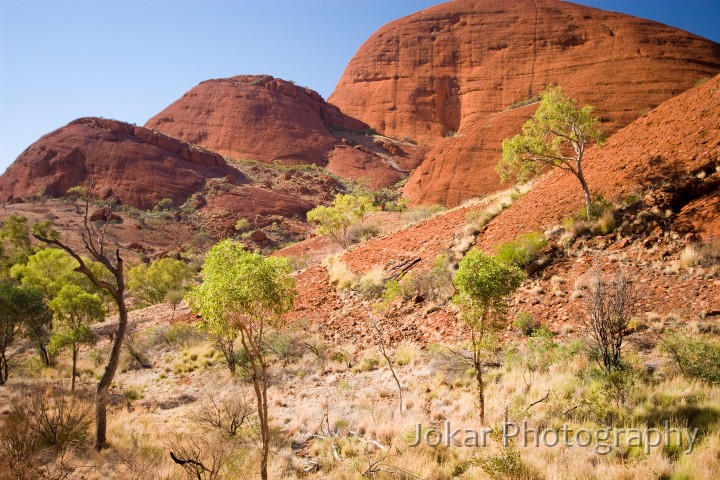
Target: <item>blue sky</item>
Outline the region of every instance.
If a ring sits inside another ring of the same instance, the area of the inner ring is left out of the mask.
[[[47,133],[81,116],[101,116],[141,124],[202,80],[242,74],[270,74],[318,90],[326,99],[332,91],[347,63],[366,38],[387,22],[441,2],[434,0],[269,0],[261,1],[195,0],[0,0],[0,173],[28,146]],[[716,0],[582,0],[574,2],[652,19],[688,30],[720,43],[720,2]]]

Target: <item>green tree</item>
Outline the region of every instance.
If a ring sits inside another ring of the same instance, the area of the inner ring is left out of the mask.
[[[69,284],[78,285],[86,285],[87,279],[81,274],[75,271],[78,263],[63,250],[55,248],[46,248],[28,257],[26,263],[14,265],[10,271],[10,276],[20,281],[24,285],[41,290],[48,300],[52,300],[64,286]]]
[[[497,332],[503,328],[508,306],[508,298],[520,285],[524,278],[524,272],[515,266],[505,264],[490,256],[486,255],[479,250],[473,249],[461,260],[455,279],[458,292],[452,302],[459,306],[462,320],[470,327],[470,338],[472,350],[472,363],[478,384],[478,392],[481,423],[485,424],[485,399],[483,373],[483,364],[488,354],[495,351]]]
[[[330,237],[347,250],[349,246],[349,242],[347,237],[348,229],[352,224],[358,221],[362,222],[366,214],[370,212],[374,209],[371,199],[366,196],[358,196],[338,194],[335,198],[331,206],[319,206],[307,213],[307,221],[318,224],[318,234],[322,235],[326,235]]]
[[[46,323],[49,319],[49,313],[41,292],[35,289],[18,286],[7,283],[0,283],[0,386],[6,383],[9,374],[7,350],[18,334],[30,323]]]
[[[95,343],[95,336],[90,327],[92,324],[103,320],[107,312],[100,297],[86,292],[81,288],[75,285],[65,285],[49,305],[55,316],[56,324],[52,331],[49,351],[54,355],[66,348],[70,347],[72,355],[72,371],[71,390],[75,390],[77,356],[81,345],[89,345]]]
[[[130,269],[128,273],[128,288],[131,293],[144,302],[151,305],[171,300],[168,295],[171,291],[186,290],[195,276],[195,271],[183,261],[171,258],[162,258],[154,262],[149,266],[142,264]]]
[[[502,159],[495,168],[503,182],[512,177],[523,182],[539,174],[548,166],[571,172],[581,183],[589,219],[591,208],[591,197],[589,188],[583,172],[583,161],[586,150],[593,142],[603,144],[604,135],[600,127],[600,120],[592,115],[593,107],[588,105],[579,108],[576,100],[568,98],[563,92],[561,86],[547,88],[541,95],[540,104],[533,117],[522,126],[522,133],[511,139],[504,140],[502,144]]]
[[[24,263],[33,250],[30,240],[30,231],[25,217],[18,215],[11,215],[3,220],[0,232],[0,259],[2,264],[0,270],[0,277],[6,277],[9,270],[13,265]]]
[[[295,282],[290,274],[292,270],[286,259],[277,257],[264,257],[259,254],[247,251],[237,242],[229,239],[216,244],[207,253],[202,270],[202,283],[188,293],[187,300],[192,309],[201,315],[203,320],[198,327],[217,338],[233,341],[239,335],[253,371],[252,380],[256,398],[262,443],[261,472],[262,479],[267,479],[267,466],[270,444],[267,390],[268,382],[267,374],[268,362],[264,351],[265,335],[268,327],[282,327],[282,315],[292,309],[296,292]]]

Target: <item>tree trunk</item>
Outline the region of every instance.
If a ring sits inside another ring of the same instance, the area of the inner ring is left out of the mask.
[[[71,387],[71,391],[75,391],[76,372],[76,368],[78,349],[76,345],[73,345],[72,350],[72,370]]]
[[[261,387],[262,397],[263,421],[261,426],[262,430],[262,443],[261,476],[262,480],[267,480],[268,476],[268,462],[270,446],[270,437],[268,411],[267,396],[267,367],[262,359],[260,360],[262,372],[262,383]]]
[[[116,299],[119,311],[118,329],[115,336],[107,366],[97,386],[96,397],[96,423],[95,448],[98,451],[106,447],[107,408],[107,404],[109,393],[109,389],[117,369],[122,348],[122,344],[127,327],[128,313],[122,295]]]
[[[50,357],[47,349],[42,345],[39,346],[40,354],[40,355],[45,364],[45,366],[50,366]]]
[[[0,355],[0,385],[4,385],[8,378],[8,364],[7,359],[3,351]]]
[[[256,395],[258,415],[260,424],[260,429],[262,445],[261,454],[261,480],[268,480],[268,462],[270,447],[270,439],[267,394],[267,366],[264,360],[261,345],[262,339],[255,340],[248,329],[241,326],[241,339],[243,346],[248,354],[253,371],[252,377],[254,390]]]
[[[485,407],[484,388],[484,384],[482,374],[482,366],[480,361],[476,360],[475,359],[474,364],[478,386],[479,407],[480,411],[480,419],[481,425],[485,425]]]
[[[588,185],[581,170],[578,170],[577,177],[581,184],[583,191],[586,209],[586,216],[587,220],[591,220],[591,210],[592,202],[590,193]]]

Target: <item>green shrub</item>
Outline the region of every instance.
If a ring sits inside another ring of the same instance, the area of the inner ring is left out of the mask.
[[[238,219],[234,227],[235,231],[239,233],[243,233],[251,229],[252,227],[251,223],[245,218],[242,218]]]
[[[506,265],[516,266],[523,269],[537,259],[541,252],[547,245],[547,241],[541,232],[532,232],[527,234],[519,236],[514,240],[497,246],[495,250],[497,260]]]
[[[706,335],[698,336],[694,338],[676,333],[665,335],[663,341],[664,347],[670,354],[678,368],[684,376],[700,380],[711,385],[720,385],[720,339]]]
[[[583,207],[580,213],[576,218],[578,219],[587,218],[595,220],[599,219],[604,213],[609,210],[612,211],[612,204],[607,200],[600,194],[597,193],[593,195],[592,201],[590,205],[590,210],[588,215],[587,207]]]
[[[514,448],[508,447],[495,454],[488,454],[477,457],[476,462],[489,477],[495,479],[516,478],[528,478],[528,468],[523,463],[520,453]]]
[[[455,287],[453,283],[453,274],[450,268],[450,260],[449,256],[445,254],[441,254],[435,260],[430,270],[426,271],[419,270],[414,271],[402,278],[400,282],[400,294],[407,300],[417,296],[427,301],[442,302],[447,300],[455,294]]]
[[[171,210],[174,208],[174,204],[173,200],[168,198],[164,198],[157,203],[154,208],[155,211],[166,211]]]
[[[535,330],[538,326],[538,324],[533,318],[531,312],[521,311],[516,314],[513,323],[513,327],[517,328],[521,332],[526,336],[530,336]]]
[[[85,198],[87,195],[87,189],[82,186],[74,186],[67,189],[67,196],[74,201],[80,198]]]
[[[347,242],[350,244],[356,244],[361,243],[378,236],[381,234],[381,229],[379,225],[374,223],[357,223],[349,226],[347,233]]]
[[[355,365],[352,369],[353,372],[358,373],[363,372],[367,372],[375,370],[379,367],[380,363],[380,358],[373,356],[365,356],[361,362]]]

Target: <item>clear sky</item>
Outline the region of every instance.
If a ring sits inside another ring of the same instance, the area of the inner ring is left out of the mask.
[[[270,74],[315,89],[327,99],[355,51],[372,33],[387,22],[441,2],[436,0],[93,0],[0,0],[0,173],[28,146],[43,135],[79,117],[100,116],[141,124],[203,80],[242,74]],[[582,4],[657,20],[720,42],[720,0],[577,0]]]

